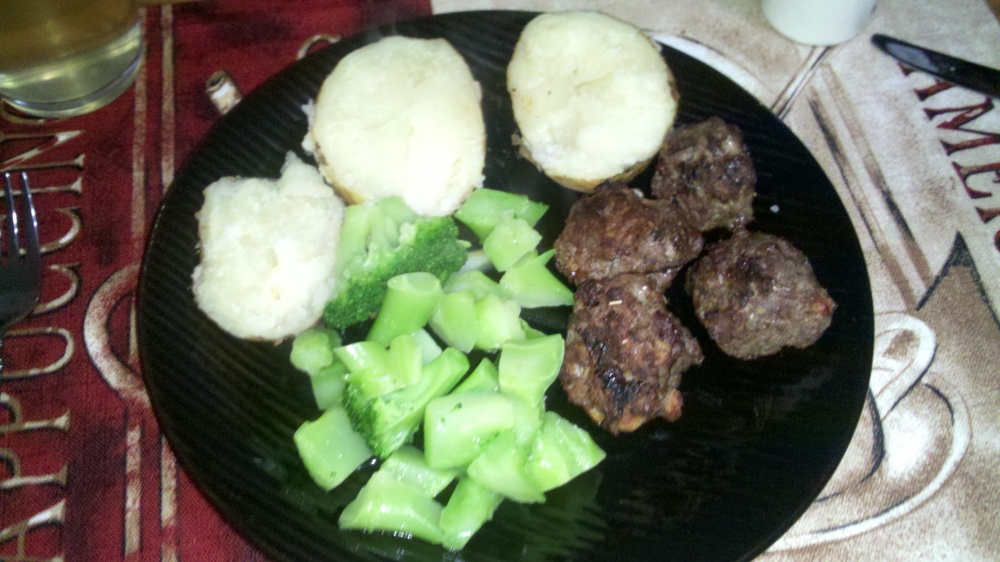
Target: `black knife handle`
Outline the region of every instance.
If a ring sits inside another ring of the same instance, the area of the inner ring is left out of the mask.
[[[919,70],[934,74],[951,83],[970,88],[994,97],[1000,97],[1000,71],[916,45],[880,34],[874,34],[871,39],[873,44],[886,53],[907,65]]]

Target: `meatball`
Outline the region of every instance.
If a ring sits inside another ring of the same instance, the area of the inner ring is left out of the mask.
[[[738,127],[726,123],[718,117],[712,117],[704,121],[675,129],[668,134],[658,156],[655,174],[650,185],[653,197],[675,202],[689,221],[703,232],[717,228],[732,229],[752,221],[752,203],[755,193],[756,175],[751,157]]]
[[[592,194],[581,197],[571,207],[563,230],[554,243],[556,251],[556,267],[577,286],[588,279],[603,280],[623,273],[674,272],[699,255],[704,243],[701,233],[685,221],[674,206],[667,202],[648,199],[623,183],[609,183],[598,187]]]
[[[649,420],[659,417],[672,421],[681,416],[682,397],[678,389],[683,371],[702,362],[703,356],[697,341],[678,319],[667,310],[663,293],[670,276],[662,274],[623,274],[608,280],[588,280],[579,287],[567,331],[565,355],[559,378],[571,401],[580,406],[598,423],[613,434],[633,431]]]
[[[813,344],[829,326],[836,305],[818,281],[806,256],[785,239],[772,235],[739,229],[730,238],[711,245],[704,256],[694,264],[688,274],[687,285],[697,317],[707,329],[710,336],[726,354],[743,359],[750,359],[775,353],[784,347],[804,348]]]

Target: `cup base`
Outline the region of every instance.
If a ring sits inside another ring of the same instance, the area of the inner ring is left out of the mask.
[[[762,0],[762,10],[766,20],[776,30],[796,43],[815,46],[830,46],[845,42],[861,32],[874,11],[876,0]]]
[[[144,61],[144,52],[140,22],[136,22],[126,33],[100,49],[86,52],[14,73],[0,73],[0,97],[7,106],[27,115],[42,117],[71,117],[91,112],[108,104],[123,94],[134,82]]]
[[[133,83],[143,62],[143,57],[139,56],[117,79],[91,94],[80,98],[57,102],[37,102],[3,99],[4,103],[20,112],[37,117],[72,117],[92,112],[110,103],[122,95]]]

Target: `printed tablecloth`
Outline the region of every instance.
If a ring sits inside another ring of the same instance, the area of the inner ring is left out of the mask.
[[[39,209],[44,247],[43,298],[34,313],[6,336],[0,386],[0,559],[131,560],[255,560],[264,558],[224,522],[185,475],[159,431],[140,377],[132,306],[143,245],[159,201],[181,163],[236,96],[232,86],[246,93],[317,45],[367,27],[426,14],[476,9],[599,9],[632,22],[662,42],[705,61],[751,92],[794,130],[826,170],[856,226],[870,271],[876,316],[876,350],[869,397],[853,442],[835,476],[808,512],[759,559],[768,561],[831,560],[996,560],[1000,553],[1000,249],[1000,114],[992,99],[904,68],[871,48],[868,37],[881,32],[1000,68],[1000,26],[983,0],[915,3],[881,0],[862,35],[832,48],[798,46],[772,30],[763,18],[758,0],[514,1],[436,0],[306,0],[278,3],[255,0],[205,0],[144,8],[148,46],[143,73],[125,96],[91,115],[65,120],[35,120],[7,113],[0,115],[0,170],[27,170]]]

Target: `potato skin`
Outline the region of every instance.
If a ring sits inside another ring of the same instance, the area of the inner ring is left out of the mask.
[[[599,185],[609,182],[627,182],[640,174],[651,164],[655,157],[651,157],[642,161],[636,163],[630,166],[620,173],[604,180],[582,179],[560,176],[550,176],[552,180],[566,188],[583,193],[592,193]]]

